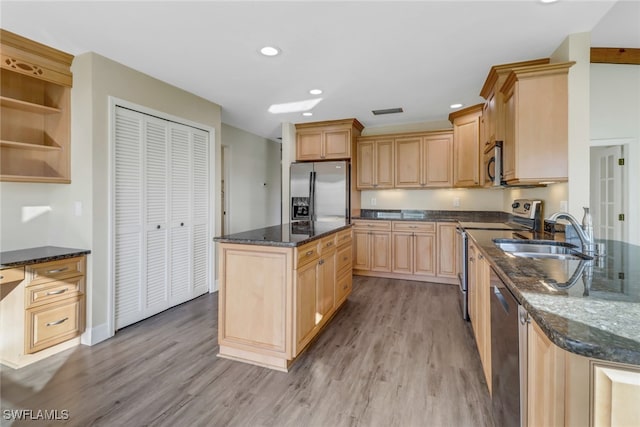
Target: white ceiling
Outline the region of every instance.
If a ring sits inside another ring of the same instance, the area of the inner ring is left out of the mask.
[[[536,0],[523,1],[380,1],[358,2],[317,1],[285,2],[202,1],[190,2],[143,1],[1,2],[3,28],[75,55],[93,51],[221,105],[225,123],[268,138],[280,137],[281,121],[294,123],[356,117],[367,127],[441,120],[448,118],[450,104],[458,102],[468,106],[482,101],[478,94],[491,65],[550,56],[568,34],[592,31],[592,46],[640,47],[640,3],[636,1],[563,1],[546,5]],[[315,98],[307,92],[313,88],[323,89],[322,100],[313,110],[313,118],[302,117],[300,113],[274,115],[267,112],[269,105]],[[268,58],[256,53],[263,45],[275,45],[283,51],[279,57]],[[403,107],[405,113],[374,117],[370,110]]]

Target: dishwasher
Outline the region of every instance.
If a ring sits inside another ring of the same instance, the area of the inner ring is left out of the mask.
[[[528,314],[491,267],[490,277],[491,291],[490,303],[491,319],[491,352],[492,402],[495,425],[508,427],[515,426],[526,427],[526,406],[527,332]]]

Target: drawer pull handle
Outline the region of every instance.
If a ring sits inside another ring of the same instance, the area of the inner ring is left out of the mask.
[[[62,268],[51,270],[49,270],[48,269],[47,274],[53,274],[63,272],[68,270],[70,268],[68,267],[64,267]]]
[[[63,293],[67,291],[68,289],[69,288],[65,288],[60,290],[54,291],[50,291],[46,293],[47,296],[52,295],[58,295]]]
[[[347,259],[349,258],[345,256],[343,259],[343,261],[349,260]]]
[[[0,275],[0,280],[4,279],[4,276]]]
[[[367,224],[368,227],[373,227],[373,225],[371,224]]]
[[[46,323],[47,328],[48,327],[51,326],[55,326],[63,323],[68,320],[68,317],[65,317],[65,318],[55,321]]]
[[[322,265],[326,262],[322,259],[321,259],[318,264],[321,265]]]
[[[329,247],[333,245],[333,242],[330,242],[326,244],[326,247]]]
[[[311,256],[314,252],[315,251],[311,250],[307,252],[306,251],[306,256]]]

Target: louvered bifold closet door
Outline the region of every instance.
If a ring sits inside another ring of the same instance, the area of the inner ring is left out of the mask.
[[[192,161],[191,130],[185,126],[172,124],[170,130],[170,239],[170,246],[169,255],[171,261],[170,265],[169,296],[170,303],[174,305],[189,300],[192,296],[191,262],[192,258],[191,247],[191,234],[193,223],[191,218],[192,188],[191,181]]]
[[[192,218],[193,226],[193,288],[194,296],[203,294],[208,291],[209,251],[208,227],[209,209],[209,140],[208,133],[200,130],[194,130],[192,135],[193,141],[193,214]]]
[[[115,327],[118,329],[141,319],[143,307],[143,298],[141,286],[143,271],[143,223],[143,177],[141,173],[143,166],[143,116],[125,109],[117,108],[115,118],[115,140],[114,144],[115,168],[114,186],[115,200],[114,272],[115,288]]]
[[[145,318],[162,311],[169,307],[168,272],[168,178],[168,144],[169,134],[166,121],[151,117],[145,116],[145,165],[144,174],[145,178],[146,224],[146,250],[145,271],[146,275],[144,285],[145,309],[142,317]]]
[[[115,328],[119,329],[148,317],[207,292],[210,278],[209,197],[209,132],[123,108],[117,107],[115,118],[115,158],[114,175],[115,231],[114,246]]]

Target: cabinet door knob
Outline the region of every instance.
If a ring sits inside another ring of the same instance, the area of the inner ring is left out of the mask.
[[[162,227],[159,225],[157,225],[157,229],[160,229]]]
[[[308,251],[306,252],[306,256],[311,256],[313,254],[313,250]]]
[[[182,226],[184,226],[184,223],[182,222],[179,224]]]

